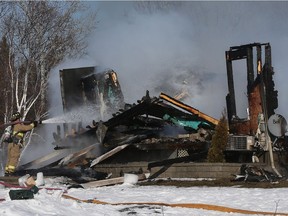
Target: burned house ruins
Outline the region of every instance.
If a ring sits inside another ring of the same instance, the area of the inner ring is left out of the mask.
[[[55,152],[18,167],[18,170],[25,170],[49,168],[65,168],[86,167],[93,170],[97,164],[124,164],[136,162],[147,162],[147,170],[154,167],[184,162],[205,162],[215,128],[220,121],[187,104],[162,92],[159,96],[150,96],[148,89],[143,97],[131,104],[126,103],[115,71],[108,69],[103,71],[96,67],[64,69],[60,71],[62,103],[64,112],[68,112],[74,109],[86,109],[90,117],[89,122],[76,122],[72,124],[66,123],[58,126],[54,133]],[[228,93],[226,97],[226,102],[229,130],[229,138],[225,152],[226,162],[241,163],[250,163],[252,156],[256,154],[261,162],[271,164],[274,171],[278,174],[273,157],[273,148],[281,143],[285,147],[286,120],[274,113],[278,106],[277,92],[274,88],[273,71],[271,56],[271,48],[269,43],[254,43],[245,45],[232,47],[225,53],[226,59],[228,87]],[[237,114],[232,61],[242,60],[246,60],[248,113],[246,118],[239,118]]]
[[[202,161],[205,160],[211,140],[213,131],[218,123],[218,120],[168,95],[161,93],[159,97],[151,97],[148,90],[146,94],[135,103],[131,104],[124,103],[123,95],[115,72],[111,70],[107,70],[96,74],[97,67],[67,69],[60,71],[61,84],[62,90],[61,90],[64,112],[68,112],[74,108],[94,107],[97,112],[101,112],[101,107],[105,106],[112,110],[111,116],[108,120],[100,119],[95,119],[92,112],[89,125],[83,125],[83,122],[66,123],[57,126],[57,130],[54,133],[54,138],[55,152],[20,166],[18,170],[42,169],[46,167],[66,167],[73,168],[84,165],[92,167],[101,162],[110,163],[126,163],[138,161],[144,161],[150,164],[148,168],[156,166],[158,162],[171,164],[177,162]],[[101,154],[98,153],[101,148]]]
[[[280,177],[282,176],[278,170],[282,169],[287,174],[287,138],[285,134],[287,130],[287,124],[285,118],[279,114],[274,113],[278,106],[278,92],[275,88],[275,84],[273,79],[274,71],[272,64],[271,47],[269,43],[254,43],[240,46],[231,47],[226,53],[227,78],[228,82],[228,93],[226,97],[228,119],[230,136],[228,141],[226,155],[234,162],[247,162],[247,158],[257,158],[257,162],[262,162],[270,165],[274,173]],[[248,105],[246,118],[239,118],[237,114],[232,62],[236,61],[246,59],[247,81],[247,95]],[[277,164],[275,161],[277,158]]]

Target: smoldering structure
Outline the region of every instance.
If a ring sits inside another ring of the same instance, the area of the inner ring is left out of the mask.
[[[72,140],[77,140],[80,136],[80,140],[85,139],[87,144],[87,137],[93,137],[89,143],[93,144],[94,137],[105,149],[105,151],[109,151],[118,146],[124,145],[133,144],[116,156],[108,158],[114,162],[147,161],[163,160],[176,157],[181,152],[185,155],[201,151],[207,152],[211,138],[211,132],[219,121],[163,93],[158,97],[151,97],[148,90],[145,95],[134,104],[128,104],[124,103],[124,99],[116,73],[109,69],[103,72],[95,73],[98,67],[91,67],[89,68],[81,68],[69,70],[64,70],[60,71],[63,103],[64,111],[74,106],[94,106],[97,111],[101,113],[101,107],[109,108],[112,117],[104,122],[102,117],[100,121],[94,120],[84,133],[78,134]],[[60,148],[66,140],[57,140],[57,147]],[[70,79],[74,79],[74,84],[71,85]],[[77,100],[75,103],[75,95],[78,95]]]
[[[35,172],[40,170],[45,173],[58,172],[75,174],[75,170],[87,174],[87,169],[91,170],[98,163],[126,163],[138,161],[144,161],[150,163],[149,168],[163,164],[171,164],[176,162],[203,161],[206,157],[214,130],[218,120],[162,92],[158,97],[150,97],[148,89],[144,96],[133,104],[124,103],[124,99],[116,73],[112,70],[98,71],[96,66],[85,68],[67,69],[60,71],[61,85],[61,90],[64,112],[67,112],[75,108],[80,109],[88,106],[93,107],[97,113],[103,112],[104,106],[106,114],[111,113],[111,117],[107,121],[94,119],[95,115],[91,114],[91,123],[84,127],[83,122],[59,125],[53,135],[55,140],[53,143],[55,152],[18,167],[18,172]],[[61,169],[69,169],[69,172],[62,172]],[[99,147],[103,151],[99,156]]]

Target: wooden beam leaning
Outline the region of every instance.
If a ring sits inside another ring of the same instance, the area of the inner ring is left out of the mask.
[[[220,121],[200,111],[199,110],[192,107],[183,103],[182,102],[175,99],[163,93],[161,93],[159,97],[164,100],[171,103],[176,106],[181,108],[193,114],[197,115],[201,118],[215,125],[215,126],[218,125],[219,122]]]

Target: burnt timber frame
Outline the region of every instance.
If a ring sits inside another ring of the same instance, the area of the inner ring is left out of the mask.
[[[246,59],[247,73],[247,89],[249,108],[249,112],[252,113],[252,119],[251,117],[247,124],[250,127],[246,133],[246,134],[255,135],[257,119],[257,114],[260,112],[264,113],[266,119],[267,119],[274,114],[274,110],[278,107],[278,100],[277,98],[278,92],[274,90],[274,82],[272,77],[274,74],[271,57],[271,47],[269,43],[254,43],[238,46],[232,46],[229,50],[225,52],[226,60],[227,75],[228,87],[228,93],[226,97],[226,101],[228,118],[229,126],[231,126],[237,119],[236,103],[235,94],[232,62],[236,60]],[[264,65],[262,62],[262,46],[265,50],[265,60]],[[255,49],[256,49],[256,55],[257,67],[254,67],[254,62],[253,58]],[[256,79],[255,77],[254,68],[257,68]],[[253,104],[253,100],[258,102]],[[266,103],[267,100],[270,103]]]

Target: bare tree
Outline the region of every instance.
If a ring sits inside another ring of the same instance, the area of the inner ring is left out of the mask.
[[[81,2],[75,1],[70,2],[64,1],[18,1],[9,3],[9,12],[2,17],[1,27],[2,33],[5,37],[10,48],[8,58],[10,67],[7,68],[11,77],[7,77],[7,81],[15,91],[11,93],[10,97],[15,98],[15,105],[14,110],[21,111],[24,119],[30,110],[34,110],[33,116],[40,117],[46,114],[46,92],[49,75],[49,71],[56,65],[66,57],[69,57],[84,54],[86,46],[85,39],[91,31],[95,30],[96,24],[96,13],[90,14],[82,13],[85,8]],[[84,18],[79,15],[84,14]]]

